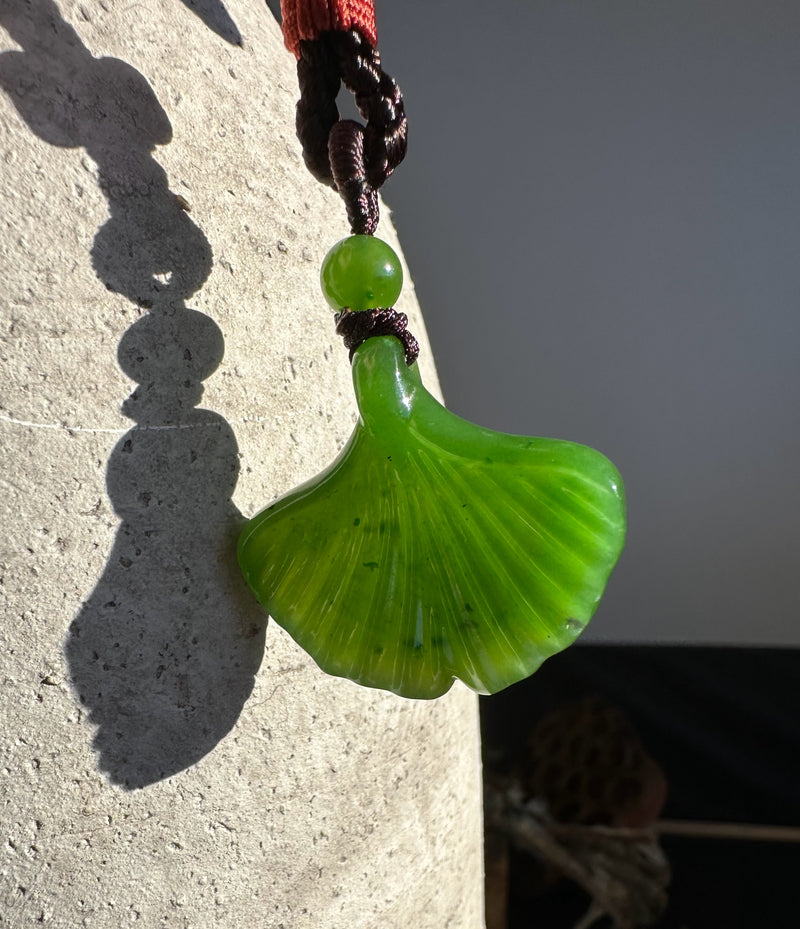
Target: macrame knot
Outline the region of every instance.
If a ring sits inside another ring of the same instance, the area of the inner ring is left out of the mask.
[[[406,362],[409,367],[417,360],[420,351],[418,341],[407,329],[408,320],[406,314],[398,312],[392,308],[381,308],[359,311],[352,311],[346,308],[336,315],[336,331],[343,339],[345,347],[349,349],[349,357],[351,361],[357,348],[370,337],[393,335],[400,340],[404,348]]]

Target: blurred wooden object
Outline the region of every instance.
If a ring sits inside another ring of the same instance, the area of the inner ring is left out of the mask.
[[[635,929],[652,925],[666,907],[670,870],[653,825],[664,805],[667,788],[666,777],[651,757],[621,709],[599,698],[592,697],[556,709],[534,724],[524,754],[508,778],[486,777],[487,896],[498,897],[503,886],[496,875],[492,875],[493,887],[489,889],[489,868],[501,867],[499,834],[516,846],[534,855],[552,873],[562,875],[578,884],[591,897],[591,905],[574,929],[586,929],[606,914],[612,918],[617,929]],[[495,900],[489,929],[507,929],[507,911]],[[508,852],[506,847],[505,883],[508,884]]]
[[[544,800],[551,818],[559,822],[636,828],[653,822],[662,811],[667,791],[666,778],[658,765],[646,751],[638,735],[621,709],[597,697],[590,697],[575,703],[560,707],[541,719],[534,727],[529,738],[527,753],[516,774],[526,797]]]
[[[722,839],[787,843],[800,843],[800,827],[769,825],[761,824],[676,820],[659,820],[653,825],[659,834],[698,838]]]
[[[515,845],[531,853],[582,887],[591,896],[592,906],[574,929],[586,929],[604,915],[610,915],[617,929],[635,929],[652,925],[666,907],[670,871],[668,862],[658,844],[656,831],[651,828],[633,829],[558,823],[552,820],[541,801],[523,801],[520,790],[512,785],[505,792],[491,791],[487,796],[486,814],[488,827],[503,832]]]

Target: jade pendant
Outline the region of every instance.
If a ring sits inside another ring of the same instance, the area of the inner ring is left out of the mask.
[[[424,388],[416,365],[406,366],[400,341],[390,336],[368,339],[354,354],[352,371],[360,418],[348,443],[332,466],[253,517],[240,536],[238,555],[245,578],[266,610],[328,673],[411,698],[435,698],[447,692],[456,677],[480,694],[494,693],[532,674],[546,658],[572,643],[593,614],[624,541],[625,511],[622,481],[614,466],[597,451],[565,441],[509,435],[478,427],[450,413]]]

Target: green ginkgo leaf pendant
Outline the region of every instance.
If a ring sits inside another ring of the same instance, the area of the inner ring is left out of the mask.
[[[424,388],[416,365],[406,366],[402,345],[393,335],[367,339],[354,353],[352,371],[360,418],[345,449],[328,469],[267,508],[248,523],[239,541],[239,562],[249,585],[268,612],[326,672],[412,698],[434,698],[448,691],[456,677],[480,693],[493,693],[532,674],[546,658],[571,644],[592,616],[623,544],[625,529],[624,497],[620,476],[609,460],[590,448],[565,441],[509,435],[478,427],[450,413]]]

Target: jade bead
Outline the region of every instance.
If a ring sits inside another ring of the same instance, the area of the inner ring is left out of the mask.
[[[393,307],[401,292],[403,280],[402,268],[398,256],[388,244],[372,236],[364,235],[352,235],[334,245],[323,260],[320,277],[321,287],[326,300],[336,311],[346,307],[353,311]]]

